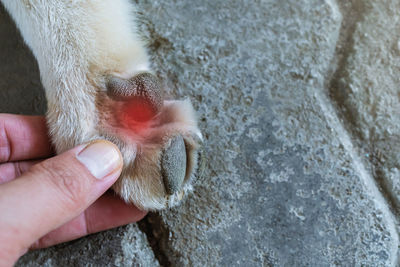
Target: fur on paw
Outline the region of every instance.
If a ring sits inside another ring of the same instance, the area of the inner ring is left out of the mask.
[[[120,78],[114,75],[105,76],[105,90],[100,92],[96,102],[99,119],[97,133],[118,145],[124,157],[124,167],[120,178],[113,186],[114,191],[126,201],[134,204],[144,210],[155,210],[176,206],[188,192],[192,190],[192,183],[196,173],[198,164],[198,155],[202,137],[195,118],[195,114],[190,100],[179,100],[167,101],[163,99],[163,93],[159,81],[152,73],[140,73],[129,79]]]

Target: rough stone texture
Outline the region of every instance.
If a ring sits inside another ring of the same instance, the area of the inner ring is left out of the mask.
[[[165,81],[171,96],[190,97],[198,111],[200,124],[205,136],[207,160],[203,174],[197,181],[194,194],[188,197],[180,207],[148,216],[139,226],[131,225],[26,255],[20,260],[19,265],[44,266],[162,265],[168,266],[398,266],[398,207],[400,199],[399,165],[400,117],[400,73],[399,16],[400,5],[397,1],[327,0],[297,1],[195,0],[155,1],[137,0],[143,33],[150,40],[149,49],[154,59],[154,67]],[[1,89],[1,112],[43,113],[44,99],[40,88],[37,66],[2,9],[0,15],[0,49]]]

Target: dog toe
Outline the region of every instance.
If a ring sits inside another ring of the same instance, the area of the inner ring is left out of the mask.
[[[187,162],[185,145],[184,140],[182,136],[179,135],[169,140],[166,148],[164,149],[161,160],[161,173],[163,178],[164,186],[168,195],[171,195],[181,190],[185,178]]]

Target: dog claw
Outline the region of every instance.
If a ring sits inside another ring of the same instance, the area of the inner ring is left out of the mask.
[[[185,144],[182,136],[179,135],[171,139],[168,148],[167,146],[163,152],[161,163],[161,172],[165,188],[168,195],[171,195],[181,190],[182,186],[186,173],[186,165],[187,161],[186,154]]]

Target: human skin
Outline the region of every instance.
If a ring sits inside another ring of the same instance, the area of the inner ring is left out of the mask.
[[[47,129],[44,117],[38,116],[25,116],[5,114],[0,114],[0,256],[0,266],[10,266],[15,263],[18,258],[30,249],[41,248],[72,240],[93,233],[138,221],[147,214],[134,206],[129,205],[107,190],[119,177],[122,167],[122,157],[117,147],[108,141],[99,141],[78,146],[60,155],[55,156],[47,134]]]

